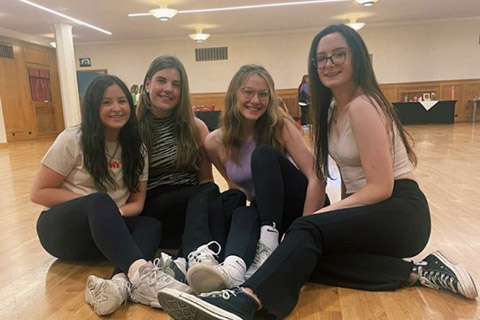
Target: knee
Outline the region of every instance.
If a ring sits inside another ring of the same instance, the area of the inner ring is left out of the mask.
[[[256,147],[252,154],[251,161],[252,170],[254,170],[260,168],[270,167],[275,159],[277,159],[278,155],[281,155],[278,150],[270,146],[265,145],[261,145],[257,147]]]
[[[158,240],[158,244],[160,242],[162,231],[163,226],[161,222],[155,218],[143,216],[138,216],[137,218],[136,216],[137,222],[137,224],[141,226],[141,229],[145,231],[144,232],[152,237],[152,241],[154,240],[153,237]]]
[[[260,223],[258,211],[253,207],[245,206],[244,207],[240,207],[234,210],[233,214],[232,215],[232,224],[234,223],[237,225],[245,225],[258,224]]]
[[[312,220],[313,215],[309,215],[307,216],[303,216],[296,219],[294,221],[290,226],[288,230],[289,232],[294,231],[302,231],[311,232],[317,230],[316,226]]]
[[[118,207],[114,200],[107,193],[101,192],[96,192],[85,196],[87,203],[86,211],[88,215],[94,214],[98,216],[98,215],[102,214],[103,215],[107,214],[107,215],[118,211]]]

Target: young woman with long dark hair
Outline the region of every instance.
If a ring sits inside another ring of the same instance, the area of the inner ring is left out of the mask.
[[[75,260],[105,257],[116,266],[111,280],[90,276],[87,281],[85,298],[99,316],[113,313],[130,296],[133,301],[144,302],[143,295],[153,296],[165,284],[179,289],[188,287],[163,273],[158,267],[159,261],[149,262],[154,258],[160,239],[161,225],[153,218],[138,216],[143,210],[148,173],[146,153],[142,145],[131,94],[125,84],[117,76],[103,75],[93,80],[87,89],[82,104],[82,124],[66,129],[59,135],[42,160],[41,166],[31,187],[31,198],[33,202],[46,206],[37,221],[37,231],[40,242],[47,252],[60,259]],[[151,300],[154,306],[159,303]]]
[[[430,214],[426,198],[419,188],[412,170],[416,158],[394,109],[381,92],[375,78],[366,46],[357,32],[344,25],[332,25],[320,32],[313,40],[310,51],[309,72],[314,116],[315,150],[318,172],[328,175],[327,155],[331,155],[339,167],[345,192],[342,200],[295,221],[279,246],[254,275],[240,287],[197,297],[173,290],[162,290],[158,295],[167,312],[175,319],[187,319],[183,316],[188,314],[207,319],[252,319],[258,309],[263,308],[277,319],[285,318],[296,306],[302,285],[308,281],[366,290],[392,290],[412,284],[446,290],[470,298],[478,297],[476,287],[468,271],[461,265],[453,263],[438,251],[430,254],[418,264],[402,258],[416,256],[425,248],[430,234]]]

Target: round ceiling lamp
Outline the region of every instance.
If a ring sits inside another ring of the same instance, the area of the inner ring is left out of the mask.
[[[159,8],[157,9],[153,9],[149,11],[151,15],[152,15],[156,18],[162,21],[167,21],[175,16],[178,12],[178,11],[174,9],[164,8]]]
[[[355,0],[353,1],[367,7],[370,6],[371,6],[379,0]]]
[[[188,35],[193,40],[197,42],[203,42],[207,40],[210,36],[210,34],[202,33],[204,26],[196,26],[195,29],[196,33]]]
[[[365,23],[363,23],[357,22],[357,16],[353,16],[349,17],[349,23],[346,23],[346,25],[357,31],[364,27],[365,25]]]

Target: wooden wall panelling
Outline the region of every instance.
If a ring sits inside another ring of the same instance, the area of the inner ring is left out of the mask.
[[[0,58],[1,62],[2,76],[0,87],[3,104],[3,110],[5,125],[7,136],[7,141],[12,141],[33,139],[36,137],[35,126],[35,120],[33,112],[30,106],[30,92],[28,84],[26,83],[27,73],[25,65],[25,59],[22,47],[13,43],[14,59],[10,59]]]
[[[50,65],[50,61],[48,53],[46,49],[42,48],[35,48],[26,46],[24,50],[25,56],[25,61],[29,63],[31,63],[49,66]]]
[[[55,111],[55,126],[57,134],[64,130],[64,123],[62,101],[61,96],[59,75],[55,50],[48,48],[49,58],[50,62],[50,72],[52,92]]]
[[[380,85],[380,88],[387,99],[388,100],[392,102],[399,101],[399,99],[397,93],[397,88],[395,85],[391,85],[385,84],[387,85]]]
[[[300,112],[298,104],[297,89],[279,89],[275,91],[279,97],[283,99],[288,109],[291,116],[295,118],[299,118],[300,116]]]
[[[202,106],[200,105],[207,106],[215,106],[215,110],[222,111],[224,110],[224,107],[225,93],[221,92],[217,92],[215,93],[197,93],[191,94],[191,100],[192,106]]]

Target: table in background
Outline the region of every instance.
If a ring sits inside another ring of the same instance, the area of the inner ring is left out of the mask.
[[[213,110],[211,111],[197,111],[195,112],[195,116],[205,122],[210,132],[218,128],[219,120],[220,115],[221,111],[217,111]]]
[[[395,102],[393,104],[396,109],[402,124],[427,124],[432,123],[449,124],[454,123],[456,100],[442,100],[433,105],[428,111],[425,108],[420,102]]]

